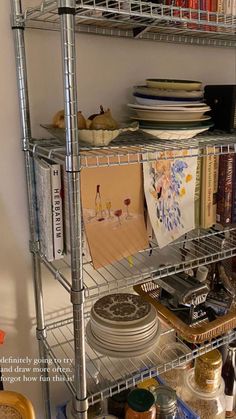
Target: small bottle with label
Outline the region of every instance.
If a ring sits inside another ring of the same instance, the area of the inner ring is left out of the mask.
[[[227,358],[223,366],[222,371],[222,376],[225,382],[225,391],[226,411],[226,418],[229,418],[234,417],[235,413],[234,411],[236,398],[236,341],[234,341],[229,344]]]

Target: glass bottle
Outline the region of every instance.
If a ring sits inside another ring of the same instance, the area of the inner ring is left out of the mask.
[[[224,365],[223,364],[222,372],[222,376],[225,382],[225,388],[226,410],[226,416],[227,418],[234,417],[234,410],[236,398],[236,340],[232,342],[231,342],[228,347],[228,353],[227,358]]]
[[[156,418],[159,419],[177,419],[179,415],[178,414],[177,398],[176,393],[172,388],[162,385],[164,386],[159,386],[156,390],[156,408],[157,414]]]

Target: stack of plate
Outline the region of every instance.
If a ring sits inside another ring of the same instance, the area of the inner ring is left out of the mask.
[[[134,94],[137,104],[127,104],[137,114],[132,118],[138,121],[141,129],[154,135],[161,139],[186,139],[191,138],[199,133],[207,130],[212,126],[211,119],[206,113],[210,111],[210,107],[203,102],[203,92],[201,89],[202,85],[199,81],[179,80],[146,79],[147,86],[134,86]]]
[[[122,294],[113,294],[102,298],[96,302],[91,311],[91,318],[88,323],[86,331],[87,335],[87,340],[91,347],[102,354],[112,357],[124,358],[128,357],[139,356],[151,350],[153,346],[157,341],[160,335],[160,328],[155,308],[149,303],[144,300],[140,296],[132,294],[120,293]]]

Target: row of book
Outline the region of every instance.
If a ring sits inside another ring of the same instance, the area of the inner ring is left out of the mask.
[[[66,172],[62,165],[54,163],[44,158],[37,158],[34,161],[36,187],[38,220],[40,247],[41,253],[46,257],[48,261],[53,261],[67,256],[70,261],[70,234],[69,215],[68,186]],[[231,153],[218,156],[216,150],[208,148],[208,155],[198,158],[195,191],[195,227],[208,229],[217,223],[226,226],[236,222],[236,155]],[[83,233],[82,246],[83,256],[87,262],[91,261],[91,257],[89,248],[85,233]]]
[[[236,222],[236,159],[235,154],[231,153],[218,156],[218,155],[213,154],[215,150],[208,150],[209,154],[212,151],[212,153],[198,160],[198,168],[195,195],[195,225],[206,229],[217,223],[226,226]]]
[[[172,5],[178,7],[193,9],[203,10],[204,11],[215,12],[232,15],[236,15],[236,0],[164,0],[162,1],[157,1],[163,4],[168,5]]]

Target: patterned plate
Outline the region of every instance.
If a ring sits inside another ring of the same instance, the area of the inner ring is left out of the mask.
[[[151,310],[151,304],[147,302],[139,296],[132,294],[120,293],[118,294],[112,294],[104,297],[100,299],[94,304],[93,309],[93,316],[106,322],[112,324],[134,324],[142,320],[148,316]]]

